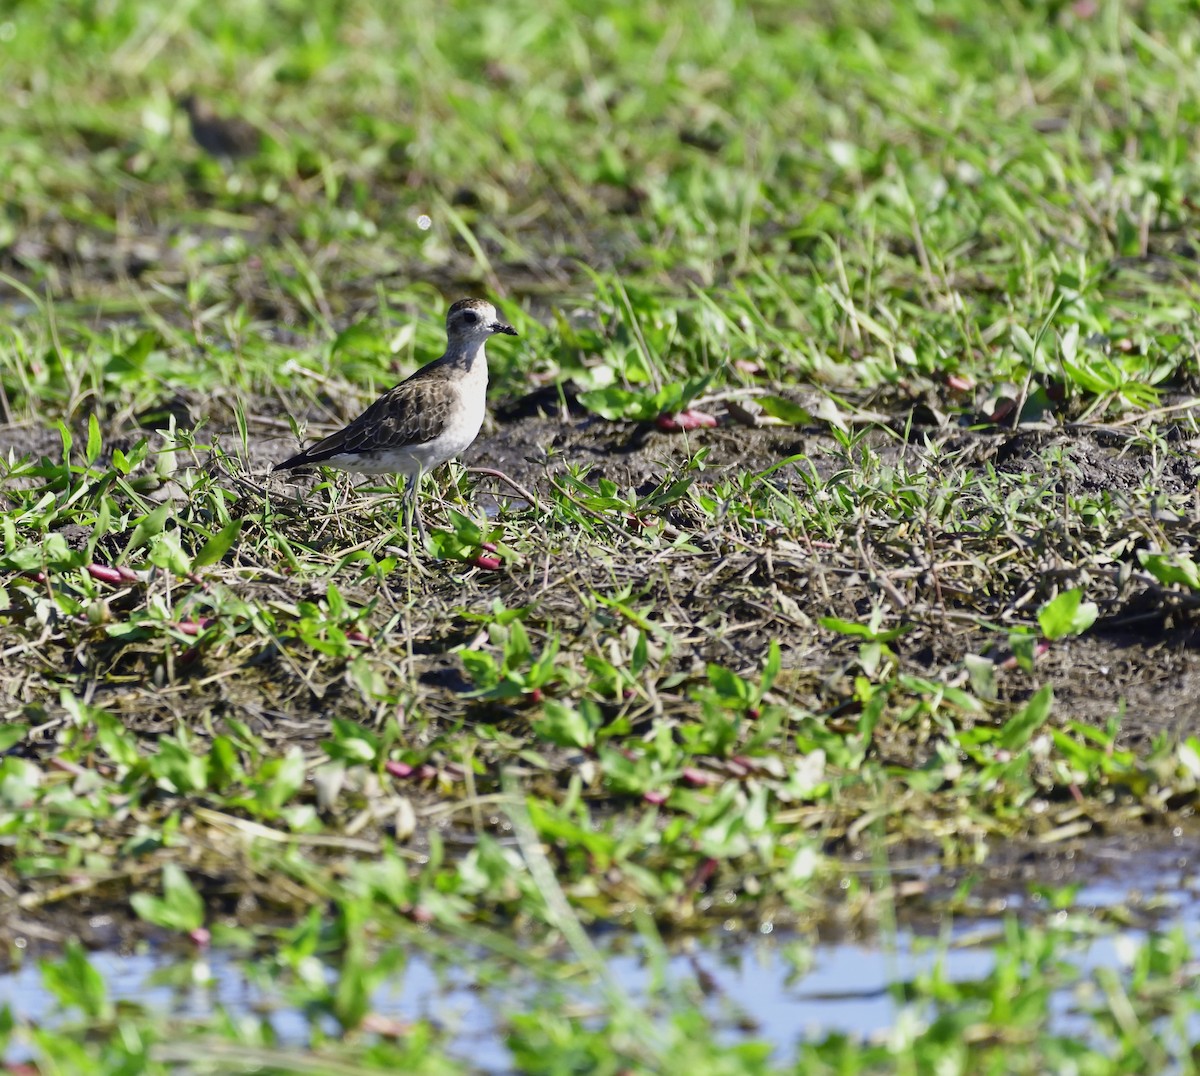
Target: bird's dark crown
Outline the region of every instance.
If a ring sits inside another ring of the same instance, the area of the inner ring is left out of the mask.
[[[466,298],[457,301],[449,308],[448,315],[452,315],[460,310],[471,309],[485,309],[489,308],[493,305],[485,300],[474,298]]]

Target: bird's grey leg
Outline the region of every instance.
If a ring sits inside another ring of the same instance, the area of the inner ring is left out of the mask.
[[[422,549],[424,549],[426,541],[426,533],[419,507],[419,488],[422,475],[420,471],[407,477],[403,503],[405,508],[407,536],[411,554],[413,526],[415,522]]]
[[[410,478],[413,514],[416,524],[422,548],[424,551],[427,536],[420,510],[419,502],[420,488],[423,472],[419,472]]]

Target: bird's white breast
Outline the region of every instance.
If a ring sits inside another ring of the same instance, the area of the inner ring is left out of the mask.
[[[454,395],[454,402],[449,409],[442,430],[434,437],[422,443],[390,446],[361,453],[346,454],[326,460],[328,464],[348,471],[365,474],[402,474],[410,476],[428,471],[460,454],[475,440],[481,428],[485,414],[488,377],[486,361],[481,349],[465,370],[445,378],[444,390]]]

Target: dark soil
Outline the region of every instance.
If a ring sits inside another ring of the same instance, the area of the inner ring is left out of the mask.
[[[519,724],[527,719],[519,705],[463,701],[467,682],[451,649],[474,638],[479,614],[499,600],[509,607],[532,606],[562,634],[563,650],[586,652],[595,614],[581,599],[589,592],[630,584],[642,604],[651,604],[676,641],[671,663],[684,682],[712,660],[752,675],[773,639],[782,646],[785,670],[778,687],[794,704],[836,722],[849,696],[860,639],[832,634],[817,624],[825,615],[860,621],[880,602],[911,631],[892,644],[905,671],[953,681],[962,660],[980,646],[979,624],[1028,624],[1045,593],[1046,571],[1005,571],[984,579],[969,559],[936,547],[947,535],[913,531],[909,520],[877,521],[839,542],[749,541],[726,529],[711,533],[687,502],[666,509],[661,522],[689,534],[695,552],[664,559],[639,551],[637,524],[615,517],[602,523],[594,541],[585,536],[501,572],[483,572],[458,562],[435,562],[427,580],[400,570],[383,585],[381,609],[404,607],[415,586],[424,596],[395,629],[412,640],[411,682],[419,685],[421,711],[453,721]],[[502,470],[542,499],[569,465],[643,495],[682,473],[699,450],[707,451],[694,482],[702,488],[746,470],[761,472],[792,456],[804,457],[773,472],[771,482],[807,496],[848,463],[844,450],[822,429],[721,427],[684,434],[661,433],[655,426],[606,422],[543,393],[500,406],[464,462]],[[1053,684],[1056,722],[1076,720],[1102,726],[1120,714],[1120,746],[1144,748],[1158,736],[1189,736],[1200,723],[1200,637],[1188,611],[1129,581],[1109,585],[1100,620],[1085,636],[1052,644],[1038,659],[1038,681]],[[234,715],[270,741],[315,745],[328,736],[329,714],[371,720],[340,675],[319,683],[269,652],[249,654],[235,677],[198,661],[190,676],[165,689],[153,686],[158,650],[126,645],[107,659],[94,655],[91,675],[119,673],[92,698],[150,737],[182,718],[195,728]],[[1008,433],[942,432],[939,452],[878,433],[868,443],[885,460],[938,468],[963,485],[977,467],[1044,481],[1049,487],[1127,495],[1140,490],[1175,497],[1196,489],[1200,468],[1189,456],[1156,459],[1129,439],[1102,428]],[[1169,830],[1141,819],[1103,837],[1050,846],[1018,841],[975,871],[999,894],[1021,892],[1031,880],[1050,885],[1101,876],[1112,858],[1130,859],[1170,841]],[[303,497],[312,480],[270,478],[270,466],[294,450],[294,439],[275,418],[278,401],[262,402],[267,421],[251,427],[248,506],[254,485]],[[1077,554],[1089,539],[1067,527],[1060,534],[993,535],[992,557],[1008,542],[1016,560],[1052,564],[1062,586],[1089,569]],[[0,428],[0,452],[60,456],[59,435],[30,426]],[[522,526],[535,525],[537,512],[487,475],[477,477],[477,500],[500,499]],[[996,655],[999,703],[1020,704],[1030,693],[1030,679]],[[246,594],[292,602],[308,597],[286,583],[244,582]],[[885,757],[919,766],[925,745],[900,739],[880,744]],[[381,596],[380,583],[354,582],[352,576],[338,583],[346,598],[366,606]],[[314,522],[301,504],[293,517],[275,523],[311,541]],[[581,760],[576,752],[548,752],[564,782]],[[1195,497],[1187,519],[1175,512],[1158,525],[1195,529]],[[1051,450],[1067,464],[1046,469]],[[440,510],[432,503],[426,513],[435,524]]]
[[[916,628],[895,645],[913,672],[944,672],[980,643],[977,632],[947,613],[967,611],[1002,622],[1028,619],[1045,594],[1023,601],[1017,593],[981,594],[971,580],[954,600],[954,569],[926,563],[910,537],[907,557],[885,538],[854,553],[791,546],[707,544],[701,531],[695,543],[703,551],[659,573],[637,558],[625,565],[589,561],[586,547],[539,563],[533,570],[452,579],[453,604],[462,610],[499,596],[509,607],[535,601],[560,620],[577,601],[578,588],[595,576],[637,579],[682,612],[675,622],[692,646],[678,661],[684,667],[712,660],[747,669],[758,667],[771,638],[784,646],[785,661],[813,691],[801,702],[819,710],[839,696],[838,680],[858,641],[833,639],[815,625],[819,616],[859,617],[882,592],[898,593],[906,606],[893,610]],[[813,474],[826,478],[846,459],[834,440],[821,430],[753,429],[731,424],[684,434],[661,433],[651,424],[611,423],[579,410],[559,408],[557,395],[542,393],[498,407],[496,418],[465,457],[469,466],[496,468],[544,496],[551,478],[568,466],[588,466],[590,481],[606,477],[620,487],[644,494],[681,473],[695,452],[707,450],[697,484],[702,486],[747,470],[762,471],[791,456],[805,457],[774,472],[771,482],[805,490]],[[1082,637],[1058,642],[1039,658],[1038,677],[1053,684],[1058,712],[1101,725],[1123,709],[1122,742],[1141,745],[1162,732],[1185,736],[1200,723],[1200,637],[1189,619],[1136,589],[1114,591],[1095,627]],[[1009,433],[956,431],[942,440],[952,451],[951,472],[990,464],[1002,473],[1034,475],[1077,491],[1106,491],[1116,498],[1151,485],[1165,497],[1197,489],[1200,463],[1179,455],[1156,461],[1123,436],[1097,428]],[[421,640],[430,687],[455,679],[441,655],[470,629],[452,617]],[[1022,556],[1058,556],[1064,585],[1070,584],[1072,540],[1055,545],[1032,537]],[[885,458],[920,461],[925,449],[878,436],[872,446]],[[290,440],[269,436],[260,441],[255,471],[291,450]],[[512,498],[511,490],[486,476],[478,477],[477,498]],[[1000,691],[1020,699],[1027,679],[1016,671]],[[1048,473],[1046,455],[1054,449],[1069,463]],[[693,524],[682,507],[675,515],[677,525]],[[1193,527],[1194,519],[1175,519],[1174,526]]]

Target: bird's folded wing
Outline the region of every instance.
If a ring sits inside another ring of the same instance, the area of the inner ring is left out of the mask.
[[[395,387],[375,401],[370,407],[348,425],[314,444],[303,454],[308,461],[315,462],[345,454],[362,453],[427,443],[443,431],[452,401],[447,396],[444,383],[433,384],[419,380],[410,380]]]

